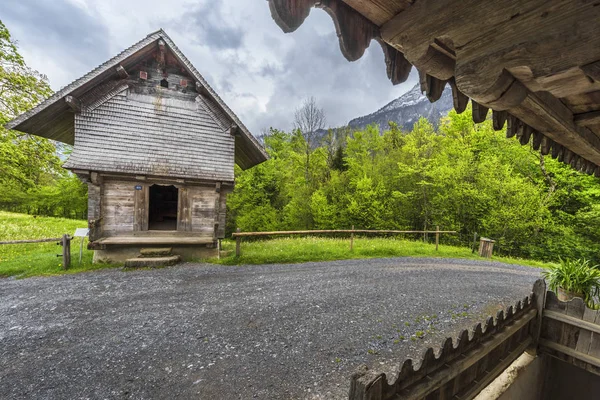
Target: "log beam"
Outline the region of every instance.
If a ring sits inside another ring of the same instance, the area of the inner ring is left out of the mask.
[[[120,78],[123,79],[127,79],[129,76],[128,72],[127,72],[123,66],[119,65],[116,67],[116,71]]]
[[[574,115],[574,123],[578,126],[583,127],[595,125],[600,125],[600,111],[592,111],[590,112],[582,113]]]
[[[598,61],[582,66],[581,68],[586,75],[594,80],[598,82],[600,82],[600,61]]]
[[[65,97],[65,102],[73,112],[80,112],[81,110],[81,102],[76,97],[69,95]]]

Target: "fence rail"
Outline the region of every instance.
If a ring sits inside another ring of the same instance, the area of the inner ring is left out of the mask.
[[[441,231],[438,226],[435,230],[378,230],[352,229],[324,230],[308,230],[286,231],[254,232],[241,232],[239,228],[231,237],[236,239],[236,255],[238,258],[241,254],[241,239],[244,237],[281,236],[296,235],[340,234],[350,234],[350,250],[353,249],[354,234],[435,234],[436,251],[438,250],[439,244],[439,234],[456,234],[458,231]]]
[[[43,239],[36,239],[22,240],[4,241],[0,241],[0,245],[13,244],[18,244],[35,243],[39,243],[50,242],[59,241],[63,238],[45,238]]]
[[[20,244],[35,243],[57,242],[57,246],[58,245],[62,246],[62,254],[57,255],[57,257],[62,257],[63,261],[62,263],[63,269],[68,269],[70,265],[71,261],[70,250],[70,243],[72,239],[67,233],[61,237],[57,238],[50,238],[34,239],[22,240],[4,241],[0,241],[0,245]]]

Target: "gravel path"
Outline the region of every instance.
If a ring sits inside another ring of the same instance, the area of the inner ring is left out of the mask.
[[[228,267],[203,264],[187,264],[166,269],[133,271],[107,270],[60,277],[0,280],[0,398],[5,399],[189,399],[281,399],[346,399],[350,375],[362,364],[392,374],[406,356],[418,356],[427,345],[439,345],[443,337],[454,335],[477,320],[528,295],[540,272],[532,268],[486,262],[442,259],[394,258],[280,265]]]

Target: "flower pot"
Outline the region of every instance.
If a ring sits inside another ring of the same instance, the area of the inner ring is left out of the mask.
[[[560,287],[558,287],[557,292],[557,296],[559,301],[569,301],[576,297],[579,297],[583,299],[584,296],[580,293],[579,293],[568,291]]]

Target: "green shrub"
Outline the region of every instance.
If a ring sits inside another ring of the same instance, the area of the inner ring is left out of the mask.
[[[590,266],[589,260],[583,259],[561,259],[559,264],[553,265],[542,274],[547,281],[550,289],[556,292],[558,288],[581,295],[589,306],[593,307],[599,298],[600,290],[600,267],[597,265]]]

